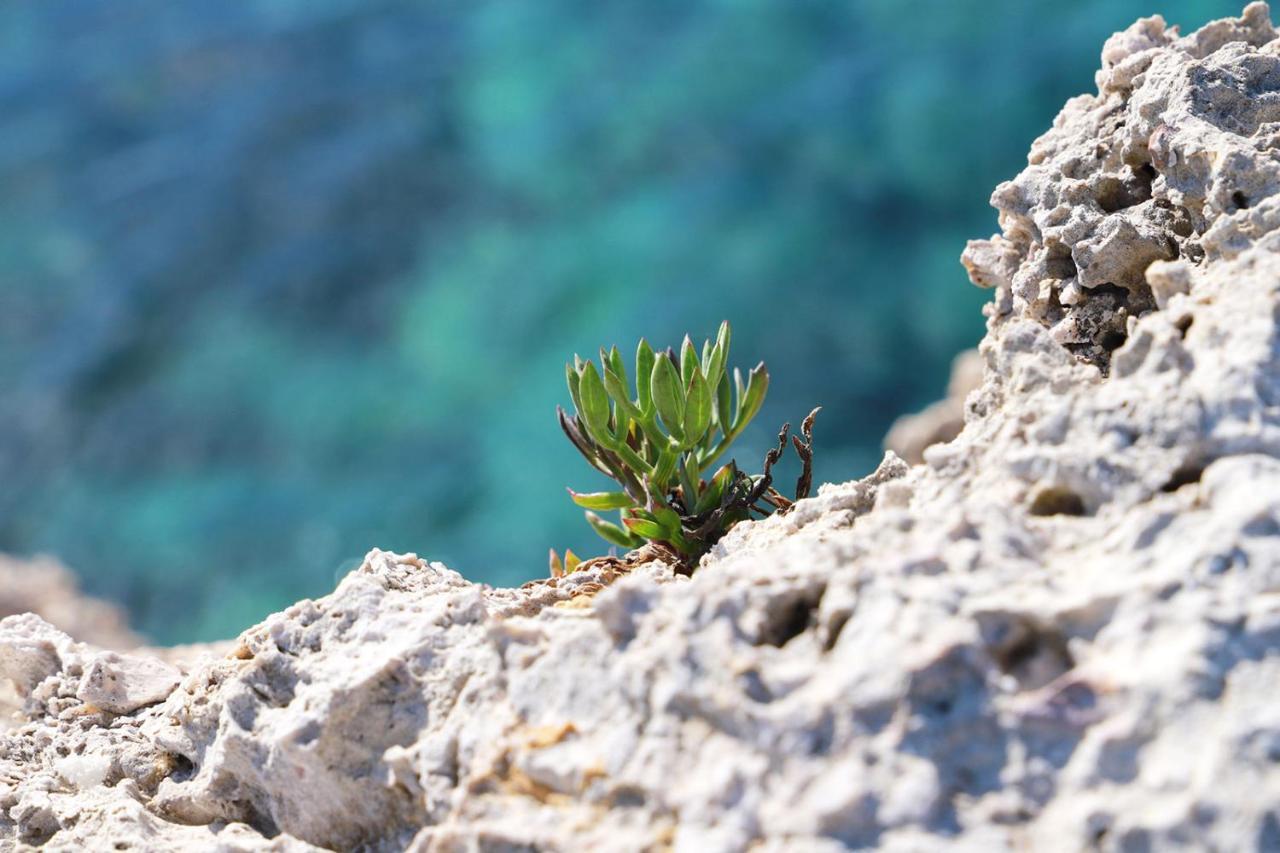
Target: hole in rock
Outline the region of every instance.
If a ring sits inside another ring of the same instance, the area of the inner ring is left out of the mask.
[[[1029,509],[1030,514],[1034,516],[1051,516],[1056,515],[1083,516],[1085,512],[1085,506],[1081,497],[1072,490],[1062,487],[1048,487],[1040,491],[1035,497]]]
[[[1248,199],[1241,191],[1237,190],[1231,194],[1231,202],[1236,208],[1238,210],[1243,210],[1249,207]]]
[[[763,704],[773,701],[774,697],[772,692],[765,683],[759,671],[754,668],[739,675],[738,682],[744,694],[752,701]]]
[[[1139,317],[1155,309],[1154,296],[1147,285],[1129,289],[1107,281],[1086,290],[1085,302],[1065,308],[1062,322],[1071,339],[1062,345],[1080,361],[1097,367],[1105,378],[1109,373],[1112,352],[1125,343],[1127,336],[1127,325],[1130,317]]]
[[[168,756],[171,769],[169,776],[177,781],[185,781],[194,775],[195,768],[193,762],[185,756],[171,752]]]
[[[780,598],[770,610],[760,637],[759,644],[766,644],[781,648],[815,624],[816,611],[820,605],[825,588],[817,590],[816,595],[800,595],[793,598]]]
[[[1077,267],[1072,257],[1070,248],[1060,243],[1051,243],[1046,246],[1047,255],[1045,263],[1046,271],[1050,277],[1063,280],[1075,277],[1077,273]]]
[[[1005,612],[989,612],[978,615],[979,628],[985,648],[1001,672],[1013,676],[1022,689],[1036,689],[1049,683],[1072,668],[1075,664],[1061,632],[1025,615]]]
[[[620,808],[638,808],[644,806],[649,798],[643,788],[629,785],[622,785],[615,789],[610,796],[611,805]]]
[[[1111,352],[1117,349],[1124,344],[1127,339],[1125,334],[1116,330],[1107,330],[1100,336],[1099,345],[1106,351]]]
[[[1053,632],[1030,631],[1023,639],[1003,652],[997,659],[998,664],[1004,672],[1013,674],[1025,688],[1034,689],[1049,683],[1074,665],[1062,637]]]
[[[1184,239],[1190,237],[1195,231],[1190,212],[1184,206],[1177,206],[1166,199],[1156,199],[1153,204],[1155,208],[1153,219],[1158,224],[1167,229],[1171,234],[1165,234],[1166,244],[1173,244],[1177,247],[1171,250],[1171,257],[1177,257],[1180,253],[1176,238]]]
[[[1129,178],[1125,179],[1109,176],[1101,178],[1094,187],[1095,199],[1104,212],[1109,214],[1145,202],[1151,198],[1151,185],[1155,174],[1153,168],[1148,165],[1133,171]]]
[[[1193,323],[1194,317],[1189,313],[1178,318],[1174,323],[1175,328],[1177,329],[1181,337],[1185,338],[1187,332]]]
[[[838,641],[842,631],[852,615],[850,611],[840,611],[832,616],[828,622],[826,630],[826,636],[823,643],[824,651],[830,652],[835,646]]]
[[[1185,463],[1174,471],[1169,480],[1161,487],[1161,491],[1168,493],[1175,492],[1184,486],[1200,482],[1204,467],[1198,463]]]
[[[1129,206],[1127,193],[1122,182],[1115,178],[1107,178],[1099,182],[1095,195],[1096,200],[1105,213],[1112,213]]]

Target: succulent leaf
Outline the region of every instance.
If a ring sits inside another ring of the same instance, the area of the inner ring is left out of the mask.
[[[638,344],[636,358],[636,377],[638,408],[646,417],[653,412],[651,384],[655,355],[653,349],[643,337]]]
[[[717,335],[716,347],[720,352],[722,364],[727,364],[731,339],[731,328],[729,323],[726,319],[721,324],[718,330]]]
[[[580,380],[579,375],[573,365],[566,363],[566,379],[572,402],[576,411],[581,409],[581,404],[579,392]]]
[[[687,386],[691,379],[692,375],[700,370],[698,355],[690,336],[686,335],[682,343],[680,359],[680,375],[682,386]]]
[[[737,424],[740,419],[740,414],[742,410],[746,389],[740,369],[735,367],[733,371],[733,375],[735,390],[735,406],[732,421],[734,432],[738,432]]]
[[[585,517],[588,523],[598,535],[612,544],[625,548],[634,548],[642,544],[642,540],[617,525],[607,521],[592,512],[585,512]]]
[[[709,356],[705,359],[704,368],[704,374],[708,384],[713,390],[717,389],[724,374],[727,361],[729,342],[729,327],[727,321],[721,323],[715,344],[711,347]]]
[[[712,410],[711,395],[706,381],[699,370],[695,370],[686,389],[686,404],[684,422],[684,440],[687,447],[700,442],[710,426]]]
[[[669,507],[657,507],[652,513],[654,521],[664,528],[669,539],[678,536],[681,528],[681,520],[678,514]]]
[[[602,360],[602,365],[607,364],[607,367],[617,374],[625,388],[629,383],[625,363],[617,346],[613,346],[610,350],[607,363]]]
[[[560,424],[562,429],[571,442],[591,465],[603,473],[612,477],[614,473],[607,465],[598,450],[582,431],[580,418],[570,418],[562,408],[558,406],[557,411]]]
[[[612,443],[613,437],[609,429],[610,413],[609,397],[599,374],[591,361],[586,361],[580,373],[579,393],[581,398],[581,406],[580,413],[590,435],[598,442],[607,445]]]
[[[694,509],[695,514],[701,514],[718,506],[725,491],[733,481],[736,470],[735,464],[731,462],[726,464],[716,471],[700,497]]]
[[[728,433],[733,422],[734,413],[732,407],[732,391],[728,375],[722,371],[716,386],[716,400],[714,418],[714,423],[721,431]]]
[[[577,505],[587,509],[604,511],[609,510],[620,509],[634,505],[634,499],[625,492],[609,492],[581,493],[568,489],[572,499]]]
[[[762,406],[769,382],[769,375],[762,361],[750,371],[744,398],[734,428],[735,434],[751,422]]]
[[[641,518],[631,517],[623,520],[623,525],[632,533],[643,538],[656,541],[665,541],[668,534],[664,527],[656,522]]]
[[[683,438],[684,398],[679,376],[671,359],[664,357],[656,359],[651,378],[651,389],[656,410],[668,432],[678,441]]]
[[[615,402],[619,415],[624,418],[640,419],[640,413],[630,399],[629,390],[625,377],[616,373],[611,365],[605,369],[603,380],[607,393]],[[620,439],[625,439],[628,431],[621,424],[615,433]]]

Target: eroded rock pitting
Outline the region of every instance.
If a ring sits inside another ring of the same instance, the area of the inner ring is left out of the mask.
[[[1253,3],[1239,20],[1218,21],[1183,39],[1158,18],[1146,19],[1108,40],[1097,80],[1099,94],[1070,100],[1050,131],[1033,144],[1027,170],[998,188],[991,199],[1001,214],[1002,235],[971,243],[963,258],[976,284],[999,287],[995,311],[1031,317],[1050,329],[1055,339],[1080,360],[1108,372],[1112,355],[1131,335],[1129,321],[1161,306],[1145,275],[1155,260],[1201,265],[1218,240],[1205,241],[1206,232],[1217,222],[1265,201],[1276,193],[1275,156],[1280,140],[1280,58],[1266,6]]]

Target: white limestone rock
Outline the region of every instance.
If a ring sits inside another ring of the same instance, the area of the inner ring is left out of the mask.
[[[70,663],[79,661],[85,648],[35,615],[30,613],[10,616],[0,620],[0,679],[7,679],[20,694],[28,694],[43,682],[60,672]]]
[[[181,672],[176,667],[153,658],[105,652],[96,655],[88,661],[76,694],[77,698],[90,705],[114,714],[128,714],[140,708],[163,701],[177,686],[181,678]]]
[[[80,590],[73,574],[56,561],[44,556],[25,560],[0,555],[0,619],[17,614],[33,613],[80,641],[115,649],[127,649],[140,645],[141,639],[127,628],[123,612],[113,605],[86,595]],[[0,732],[17,723],[22,701],[10,681],[0,675]]]
[[[967,398],[964,431],[911,467],[891,453],[871,477],[823,488],[788,514],[735,527],[688,579],[655,562],[620,577],[601,568],[511,591],[474,585],[437,563],[375,550],[329,597],[301,602],[244,633],[227,655],[193,667],[164,701],[117,716],[78,695],[92,652],[33,618],[0,621],[0,665],[24,690],[22,727],[0,737],[0,847],[12,842],[78,850],[110,838],[142,849],[597,850],[997,850],[1280,849],[1280,840],[1280,527],[1280,161],[1272,157],[1280,45],[1260,3],[1182,38],[1152,17],[1107,42],[1097,95],[1074,98],[1032,151],[1027,170],[995,192],[1003,233],[965,251],[972,280],[991,288],[982,385]]]

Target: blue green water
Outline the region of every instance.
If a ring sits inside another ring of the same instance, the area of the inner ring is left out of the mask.
[[[941,394],[950,357],[980,338],[982,292],[968,284],[956,259],[966,239],[996,230],[986,199],[997,182],[1015,173],[1066,97],[1089,90],[1104,37],[1154,10],[1190,27],[1240,9],[1232,3],[1032,0],[796,2],[266,2],[173,4],[167,0],[47,1],[0,9],[0,552],[56,554],[78,572],[89,590],[127,605],[140,628],[163,642],[225,637],[298,597],[321,594],[371,546],[421,552],[488,583],[516,583],[544,571],[547,547],[600,552],[563,489],[600,487],[555,426],[565,359],[603,344],[670,343],[734,322],[736,362],[768,361],[774,379],[769,399],[739,458],[758,460],[778,424],[820,404],[818,479],[847,480],[874,466],[887,424]]]

